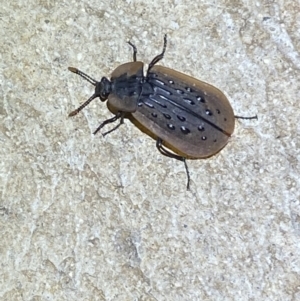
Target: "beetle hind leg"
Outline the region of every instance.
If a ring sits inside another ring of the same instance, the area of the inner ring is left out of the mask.
[[[163,142],[161,138],[157,138],[156,145],[156,146],[158,150],[161,154],[170,158],[172,158],[183,162],[185,167],[187,178],[187,190],[190,190],[190,175],[188,167],[186,162],[186,158],[175,154],[166,149],[163,145]]]
[[[257,115],[248,117],[243,116],[239,116],[235,115],[234,117],[237,119],[249,119],[247,120],[256,119],[257,120],[258,119]]]
[[[127,42],[133,49],[133,62],[136,62],[137,60],[137,49],[135,45],[129,41]]]

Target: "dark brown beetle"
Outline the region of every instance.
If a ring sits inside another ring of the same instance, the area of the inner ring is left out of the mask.
[[[156,148],[164,155],[184,162],[188,180],[186,189],[189,189],[190,177],[186,162],[186,158],[207,158],[219,152],[227,143],[234,130],[235,118],[253,119],[258,117],[245,117],[235,116],[232,108],[226,96],[217,88],[209,84],[169,68],[156,65],[163,57],[166,49],[167,38],[165,34],[163,51],[153,59],[149,65],[145,76],[143,71],[144,63],[140,61],[136,61],[137,49],[132,43],[128,42],[133,49],[133,62],[122,64],[113,71],[110,80],[104,77],[98,82],[78,69],[69,66],[70,71],[79,75],[95,86],[95,92],[89,99],[78,108],[68,115],[73,117],[98,96],[102,102],[107,100],[107,106],[115,116],[102,122],[94,132],[94,135],[107,124],[120,120],[118,124],[103,136],[117,129],[123,122],[125,117],[129,117],[146,129],[150,134],[156,138]],[[178,154],[173,153],[170,149]]]

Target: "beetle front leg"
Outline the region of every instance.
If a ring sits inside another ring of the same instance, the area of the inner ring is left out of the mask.
[[[114,131],[118,128],[124,123],[125,112],[119,112],[113,117],[108,119],[101,123],[98,127],[93,133],[94,134],[95,134],[106,125],[110,123],[112,123],[120,119],[119,125],[118,123],[113,129],[112,129],[102,134],[104,136],[105,136],[110,133]]]

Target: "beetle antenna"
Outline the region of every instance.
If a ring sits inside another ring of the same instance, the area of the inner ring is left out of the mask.
[[[68,70],[80,76],[93,85],[96,86],[97,81],[85,73],[76,68],[72,67],[68,67]]]
[[[70,115],[67,116],[71,117],[76,115],[84,108],[94,99],[99,96],[97,94],[93,94],[90,98],[81,105],[75,110],[68,114]]]

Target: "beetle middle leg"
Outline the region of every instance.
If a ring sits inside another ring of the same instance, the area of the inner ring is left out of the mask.
[[[163,145],[163,141],[161,138],[157,138],[156,145],[156,146],[158,150],[161,154],[170,158],[172,158],[183,162],[185,167],[187,178],[187,190],[191,189],[190,188],[190,176],[188,168],[186,161],[186,158],[175,154],[166,149]]]
[[[124,122],[125,112],[119,112],[113,117],[108,119],[101,123],[98,127],[93,133],[94,134],[95,134],[107,124],[112,123],[120,119],[120,122],[115,127],[101,135],[105,136],[110,133],[114,131],[121,126]]]

